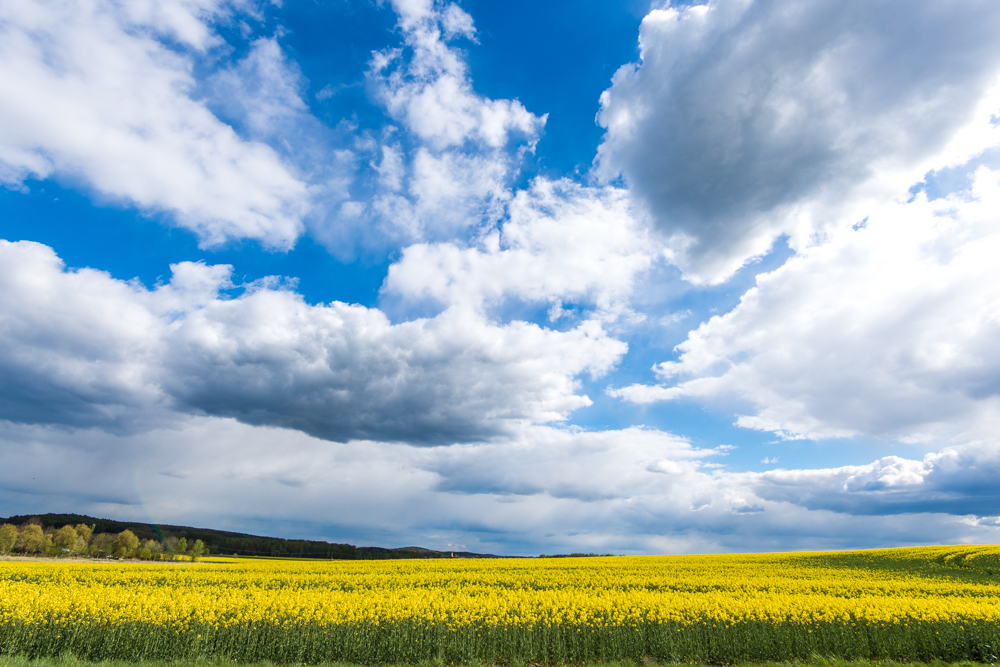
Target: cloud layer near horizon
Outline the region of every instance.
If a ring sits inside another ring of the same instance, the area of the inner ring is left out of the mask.
[[[29,495],[51,508],[71,506],[89,514],[243,530],[280,530],[281,534],[389,546],[416,544],[431,548],[532,555],[540,552],[686,553],[814,548],[835,549],[933,543],[996,542],[1000,535],[1000,517],[978,514],[987,505],[996,508],[996,491],[991,482],[1000,471],[995,448],[963,445],[915,461],[896,457],[843,468],[732,474],[719,466],[726,461],[726,448],[700,449],[667,432],[635,428],[597,432],[577,432],[535,426],[494,444],[420,447],[364,441],[336,444],[313,439],[297,431],[253,428],[229,419],[197,417],[141,434],[109,437],[97,430],[65,431],[0,423],[7,464],[0,473],[0,501],[11,505]],[[47,480],[44,495],[26,481],[32,477]]]

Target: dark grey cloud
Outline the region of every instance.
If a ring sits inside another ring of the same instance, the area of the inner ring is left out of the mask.
[[[863,183],[916,167],[943,148],[959,127],[971,121],[977,105],[1000,71],[1000,6],[986,0],[896,2],[879,0],[858,5],[829,0],[803,3],[792,0],[715,0],[707,4],[653,11],[643,21],[640,33],[641,62],[621,68],[601,100],[600,123],[608,130],[598,155],[599,171],[609,178],[620,172],[672,243],[679,266],[695,281],[722,280],[749,258],[765,252],[777,236],[791,233],[794,245],[805,243]],[[912,181],[897,184],[900,195]]]
[[[432,319],[392,325],[380,311],[337,303],[319,308],[306,306],[297,296],[286,292],[262,291],[238,300],[215,302],[184,320],[173,338],[162,386],[181,407],[213,415],[233,417],[245,423],[293,428],[329,440],[368,439],[437,443],[477,440],[508,432],[519,421],[549,421],[589,402],[575,393],[574,374],[587,370],[593,361],[584,350],[600,353],[583,334],[559,334],[523,322],[495,327],[469,312],[449,311]]]

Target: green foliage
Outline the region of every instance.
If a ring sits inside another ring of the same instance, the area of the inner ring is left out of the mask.
[[[18,533],[18,537],[15,548],[28,554],[33,554],[44,553],[51,544],[51,536],[45,535],[41,527],[36,524],[28,524],[21,527]]]
[[[118,534],[114,539],[110,546],[110,550],[111,554],[118,558],[122,558],[134,556],[139,547],[140,543],[138,537],[129,530],[125,530]]]
[[[89,541],[93,534],[94,530],[94,526],[89,526],[83,523],[80,523],[75,527],[75,531],[80,539],[82,539],[85,543]]]
[[[94,555],[99,557],[112,555],[114,550],[113,545],[117,536],[109,533],[100,533],[92,538],[92,545],[95,549]]]
[[[67,525],[52,533],[53,546],[60,551],[64,550],[69,552],[74,550],[78,539],[78,535],[75,529],[71,525]]]
[[[149,553],[148,559],[159,559],[162,553],[162,547],[160,543],[154,540],[147,540],[141,544],[140,553],[147,550]]]
[[[5,523],[0,528],[0,553],[8,553],[13,549],[16,542],[17,542],[18,532],[16,527],[10,524]]]

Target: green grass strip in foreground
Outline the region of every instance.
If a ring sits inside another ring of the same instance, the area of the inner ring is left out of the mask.
[[[19,656],[0,656],[0,667],[276,667],[275,663],[265,661],[253,663],[240,663],[223,660],[193,660],[155,661],[147,660],[131,662],[127,661],[112,661],[90,662],[80,660],[68,653],[58,657],[31,659]],[[982,667],[987,664],[967,661],[953,662],[940,661],[903,663],[890,660],[846,660],[814,656],[809,659],[783,662],[742,662],[732,663],[740,667]],[[718,667],[701,663],[665,663],[646,659],[640,662],[630,660],[576,664],[563,664],[562,667]],[[516,661],[499,666],[487,665],[480,662],[467,663],[461,667],[535,667],[529,663]],[[339,662],[315,663],[309,667],[362,667],[353,663]],[[416,667],[456,667],[451,664],[432,660],[415,663]],[[413,667],[412,665],[386,664],[377,667]]]
[[[553,626],[499,627],[484,625],[451,630],[443,625],[404,621],[378,625],[332,626],[303,624],[253,623],[223,628],[195,624],[178,631],[144,623],[61,623],[58,618],[50,622],[0,624],[0,654],[40,658],[71,654],[90,661],[123,660],[136,664],[143,660],[230,661],[244,665],[266,660],[279,664],[328,664],[333,660],[363,665],[414,664],[435,659],[451,664],[609,664],[613,661],[652,659],[661,664],[675,663],[742,664],[802,660],[817,654],[852,661],[947,661],[996,662],[1000,640],[1000,625],[986,621],[890,623],[855,622],[775,623],[756,621],[728,624],[708,621],[690,625],[667,623],[598,627],[568,624]]]

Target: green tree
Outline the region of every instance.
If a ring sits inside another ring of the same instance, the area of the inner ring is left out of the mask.
[[[71,525],[66,525],[53,533],[52,538],[53,546],[60,552],[70,552],[75,551],[79,537],[75,529]]]
[[[0,553],[8,553],[13,549],[15,544],[17,541],[18,533],[16,527],[10,524],[3,524],[0,528]]]
[[[44,534],[40,525],[34,524],[27,524],[20,527],[18,534],[18,539],[14,547],[29,554],[36,554],[41,552],[45,552],[51,541],[51,537]]]
[[[76,543],[72,550],[75,554],[80,555],[88,555],[89,546],[88,541],[78,535]]]
[[[178,540],[176,548],[176,555],[183,556],[187,551],[187,539],[182,537]]]
[[[125,530],[117,535],[116,541],[115,555],[119,557],[127,557],[133,555],[138,548],[140,543],[138,537],[129,530]]]
[[[85,543],[89,542],[93,534],[94,526],[89,526],[81,523],[76,526],[75,530],[78,536],[83,539]]]
[[[74,550],[77,554],[86,555],[90,553],[91,549],[90,541],[93,534],[94,526],[90,526],[81,523],[74,528],[77,535],[77,540]]]
[[[201,557],[202,557],[205,551],[205,546],[202,540],[198,539],[195,542],[191,550],[192,560],[196,560]]]
[[[159,542],[151,539],[142,543],[140,550],[148,550],[150,553],[150,558],[158,560],[162,552],[162,548]]]
[[[95,547],[95,555],[99,556],[112,555],[114,550],[112,546],[116,539],[115,535],[108,533],[102,533],[92,538],[92,546]]]
[[[172,559],[177,552],[178,538],[174,536],[170,536],[165,539],[163,546],[163,550],[167,555],[167,559]]]

